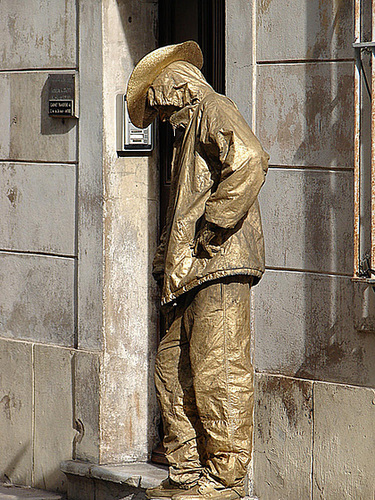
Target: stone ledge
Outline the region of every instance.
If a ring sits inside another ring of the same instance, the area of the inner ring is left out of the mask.
[[[97,465],[79,461],[69,460],[61,463],[61,471],[66,474],[104,481],[129,486],[135,488],[140,488],[144,489],[156,486],[168,476],[168,468],[165,466],[139,462],[117,465]]]
[[[168,467],[149,463],[140,463],[140,462],[115,465],[100,465],[77,461],[69,460],[61,463],[61,471],[68,475],[68,500],[146,500],[145,493],[146,488],[157,486],[168,474]],[[247,496],[243,500],[257,500],[257,497]]]

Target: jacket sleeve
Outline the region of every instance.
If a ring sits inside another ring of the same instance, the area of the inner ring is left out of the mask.
[[[269,156],[264,151],[239,112],[231,105],[228,110],[217,107],[206,116],[205,136],[204,140],[214,146],[217,153],[220,167],[219,178],[216,189],[207,200],[205,210],[205,220],[222,228],[233,228],[246,214],[256,199],[261,187],[264,182],[268,166]]]

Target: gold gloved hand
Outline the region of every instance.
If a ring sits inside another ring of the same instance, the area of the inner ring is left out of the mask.
[[[194,243],[194,248],[193,255],[198,256],[211,258],[220,250],[220,246],[215,243],[215,239],[218,235],[219,227],[211,223],[206,222],[199,230],[195,238]]]

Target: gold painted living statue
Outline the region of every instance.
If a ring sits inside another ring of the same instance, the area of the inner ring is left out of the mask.
[[[148,126],[157,115],[168,121],[177,132],[173,150],[171,189],[166,223],[154,261],[153,275],[162,285],[162,309],[166,317],[167,329],[158,349],[155,378],[164,427],[164,444],[169,465],[169,478],[156,487],[145,491],[148,498],[171,498],[175,500],[222,499],[229,500],[244,497],[244,479],[251,456],[253,420],[253,374],[250,357],[250,287],[258,282],[264,271],[264,244],[257,196],[265,178],[269,158],[232,101],[228,98],[215,92],[202,75],[203,55],[197,43],[190,41],[160,48],[146,55],[134,69],[128,84],[127,100],[130,117],[134,125],[141,128]]]

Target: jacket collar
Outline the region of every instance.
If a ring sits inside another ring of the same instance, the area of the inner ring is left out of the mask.
[[[194,104],[188,105],[179,110],[172,114],[169,120],[173,128],[187,128],[187,127],[191,120],[195,110],[199,103],[199,101]]]

